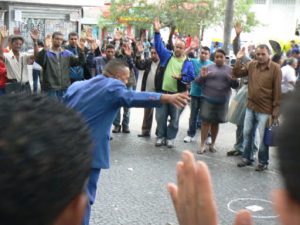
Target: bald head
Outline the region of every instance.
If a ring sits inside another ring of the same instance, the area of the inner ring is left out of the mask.
[[[120,80],[126,84],[127,84],[129,78],[130,72],[128,65],[123,61],[119,59],[113,59],[109,61],[104,68],[103,73],[105,76],[113,78]]]
[[[176,57],[180,58],[184,56],[185,54],[185,49],[186,45],[184,41],[182,40],[176,40],[174,47],[174,53]]]

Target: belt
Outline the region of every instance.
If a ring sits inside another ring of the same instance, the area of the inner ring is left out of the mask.
[[[173,92],[165,91],[161,91],[165,94],[176,94],[178,92]]]
[[[7,83],[17,83],[19,82],[15,79],[7,79]],[[26,83],[22,83],[22,85],[29,85],[29,82],[24,82]]]

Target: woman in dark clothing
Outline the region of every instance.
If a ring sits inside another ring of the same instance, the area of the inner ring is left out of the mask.
[[[238,83],[231,75],[232,71],[231,67],[225,64],[226,58],[226,53],[221,49],[217,49],[215,53],[214,60],[215,64],[211,65],[207,67],[202,67],[201,76],[196,79],[196,82],[199,82],[202,86],[202,97],[201,108],[200,112],[202,121],[201,134],[201,140],[200,149],[196,152],[199,154],[203,154],[206,150],[205,141],[207,138],[209,130],[211,130],[212,142],[209,146],[209,150],[212,152],[216,152],[215,143],[217,136],[219,128],[219,123],[223,123],[226,122],[227,113],[229,100],[231,93],[231,88],[238,88]]]

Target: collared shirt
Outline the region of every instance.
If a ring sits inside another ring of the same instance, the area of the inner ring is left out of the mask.
[[[249,76],[248,85],[248,100],[247,107],[256,112],[271,114],[279,111],[281,95],[281,80],[282,74],[279,65],[271,61],[266,64],[261,66],[256,60],[253,60],[246,65],[246,66],[241,64],[240,60],[238,60],[233,69],[233,76],[238,77]]]
[[[19,57],[19,61],[11,50],[7,53],[4,53],[6,67],[7,69],[7,78],[10,79],[15,79],[19,82],[26,83],[29,81],[28,74],[28,61],[30,56],[27,55],[23,53],[20,53]]]

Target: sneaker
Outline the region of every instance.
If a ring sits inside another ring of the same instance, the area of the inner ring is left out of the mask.
[[[157,138],[155,145],[157,147],[161,146],[165,144],[165,139],[163,138]]]
[[[123,125],[122,130],[122,132],[125,133],[130,133],[130,131],[128,127],[124,127]]]
[[[243,160],[237,163],[237,167],[241,167],[250,166],[253,164],[252,162],[246,159],[241,159]]]
[[[206,140],[206,144],[209,145],[213,144],[212,143],[212,141],[211,137],[208,137]]]
[[[111,131],[114,133],[120,133],[121,131],[121,127],[122,126],[118,125],[113,127],[115,128]]]
[[[184,142],[187,143],[193,142],[195,140],[194,137],[188,136],[187,135],[184,139]]]
[[[263,171],[268,169],[268,165],[264,164],[260,164],[260,163],[256,166],[255,171],[256,171],[262,172]]]
[[[175,147],[175,139],[170,139],[172,140],[167,140],[166,144],[168,148],[172,148]]]

